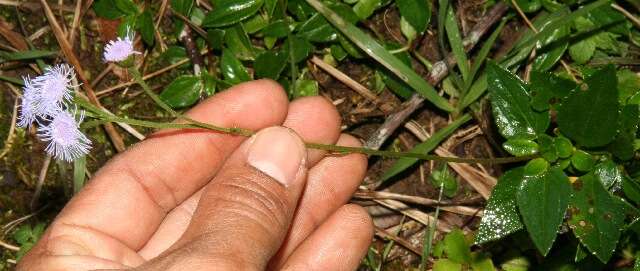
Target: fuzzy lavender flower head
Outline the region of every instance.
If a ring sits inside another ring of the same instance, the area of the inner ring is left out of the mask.
[[[28,76],[23,79],[25,85],[23,89],[23,94],[21,99],[20,114],[18,120],[17,126],[23,128],[30,127],[33,122],[37,120],[37,115],[34,109],[34,104],[35,100],[36,90],[33,86],[33,82]]]
[[[36,116],[44,118],[47,116],[52,115],[66,107],[72,97],[72,93],[73,81],[75,77],[75,72],[68,64],[58,64],[46,70],[44,74],[33,79],[30,83],[31,94],[29,96],[25,89],[25,95],[31,99],[31,108],[26,110],[31,110]],[[23,106],[23,111],[26,109]]]
[[[110,41],[105,47],[104,53],[104,57],[105,61],[110,62],[121,62],[127,60],[131,55],[136,54],[140,54],[139,52],[135,51],[133,47],[134,33],[129,30],[127,30],[124,38],[119,37],[115,40]]]
[[[79,120],[76,120],[70,112],[64,111],[60,111],[51,116],[51,120],[47,126],[41,126],[38,130],[40,139],[44,141],[49,142],[45,150],[49,154],[59,160],[70,162],[88,153],[89,151],[91,142],[79,129],[79,125],[82,121],[84,116],[82,112]]]

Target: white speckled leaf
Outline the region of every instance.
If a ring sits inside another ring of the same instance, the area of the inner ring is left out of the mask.
[[[483,215],[479,229],[476,236],[475,243],[478,244],[499,239],[524,228],[517,211],[516,194],[523,178],[523,168],[521,167],[506,172],[500,179],[498,183],[495,187],[489,200]]]

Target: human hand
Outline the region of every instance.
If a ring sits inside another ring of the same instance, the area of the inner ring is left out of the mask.
[[[367,213],[359,206],[346,204],[363,178],[367,164],[365,156],[358,154],[328,157],[320,150],[305,150],[302,141],[349,146],[360,146],[359,140],[340,132],[340,117],[331,103],[320,97],[303,98],[289,103],[283,89],[272,81],[260,80],[238,85],[203,102],[186,114],[193,119],[226,127],[239,127],[259,131],[252,139],[202,130],[162,130],[112,160],[100,170],[80,193],[71,200],[49,227],[41,239],[18,265],[18,270],[80,270],[137,268],[143,270],[354,270],[365,253],[372,238],[373,226]]]

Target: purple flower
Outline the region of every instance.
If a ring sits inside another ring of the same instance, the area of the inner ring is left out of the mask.
[[[73,87],[72,82],[75,77],[75,72],[68,64],[59,64],[47,69],[43,75],[37,77],[30,82],[30,88],[34,92],[29,96],[31,100],[31,112],[39,117],[44,118],[64,109],[72,98],[72,92],[71,87]],[[25,109],[23,106],[23,112]],[[25,88],[26,93],[27,88]]]
[[[47,126],[41,126],[38,130],[38,135],[42,141],[49,142],[45,150],[49,154],[59,160],[63,160],[69,162],[88,153],[89,151],[91,142],[79,129],[79,123],[84,119],[84,114],[80,113],[80,119],[76,120],[70,112],[64,111],[60,111],[51,116],[51,120]]]
[[[25,128],[30,127],[33,122],[37,120],[37,116],[34,107],[34,103],[36,91],[33,86],[32,80],[28,76],[23,79],[25,85],[23,89],[23,93],[21,102],[19,119],[18,124],[17,122],[18,127]]]
[[[136,54],[140,54],[139,52],[135,51],[133,47],[134,33],[128,29],[124,38],[119,37],[115,40],[110,41],[105,47],[104,53],[104,57],[105,61],[110,62],[121,62],[127,60],[131,55]]]

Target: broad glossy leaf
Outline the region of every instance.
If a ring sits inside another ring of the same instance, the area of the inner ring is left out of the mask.
[[[558,108],[557,122],[561,132],[568,137],[574,140],[580,145],[586,147],[597,147],[605,145],[613,140],[617,133],[619,112],[617,82],[615,70],[614,66],[609,66],[597,72],[585,80],[586,85],[579,86],[566,98]]]
[[[275,80],[277,80],[281,73],[284,69],[287,63],[288,57],[283,51],[276,52],[272,50],[270,51],[266,51],[257,56],[253,66],[255,71],[256,78],[269,78]]]
[[[501,134],[507,139],[515,137],[533,139],[539,134],[543,134],[549,125],[549,116],[548,112],[535,112],[530,105],[530,99],[527,87],[518,77],[494,63],[490,62],[487,68],[488,82],[488,88],[490,95],[495,121]]]
[[[633,158],[635,153],[634,142],[636,138],[639,125],[640,115],[640,106],[633,104],[628,104],[623,109],[620,118],[620,132],[608,147],[608,148],[618,159],[625,160],[629,160]]]
[[[559,137],[554,138],[554,144],[559,158],[568,158],[573,155],[575,151],[575,147],[573,145],[570,140],[565,137],[561,136],[557,136]]]
[[[470,263],[472,258],[471,257],[471,253],[469,245],[467,242],[463,232],[459,229],[455,229],[447,234],[444,238],[444,250],[448,258],[453,261],[459,263]]]
[[[431,15],[431,7],[428,0],[395,0],[396,4],[398,7],[401,16],[419,33],[421,33],[425,31],[430,21]]]
[[[557,28],[542,41],[538,42],[537,56],[534,61],[533,68],[540,71],[546,71],[554,67],[556,63],[560,60],[569,46],[569,42],[564,38],[571,33],[569,24]],[[542,30],[549,25],[547,24],[542,29]]]
[[[314,9],[308,4],[303,0],[290,0],[288,1],[287,2],[287,8],[289,12],[295,16],[298,21],[303,21],[315,13]]]
[[[581,150],[578,150],[574,152],[574,153],[571,157],[571,164],[578,170],[585,172],[587,172],[591,170],[595,164],[595,159],[593,156],[586,152]]]
[[[263,4],[263,0],[220,0],[215,2],[215,5],[213,10],[206,14],[205,18],[202,23],[202,27],[219,27],[231,25],[239,22],[255,14]]]
[[[562,99],[571,93],[571,92],[576,86],[575,82],[560,77],[554,74],[545,72],[536,71],[532,71],[529,85],[531,93],[531,104],[534,110],[541,111],[547,110],[551,107],[556,107]]]
[[[223,48],[224,47],[225,31],[221,29],[211,29],[207,30],[207,35],[206,40],[208,44],[212,49],[216,49],[218,50]]]
[[[198,77],[189,75],[185,75],[177,78],[172,82],[161,92],[160,97],[163,101],[173,108],[181,108],[190,106],[196,103],[200,96],[203,86],[201,81]]]
[[[563,171],[555,167],[551,167],[546,171],[538,175],[525,175],[517,195],[518,207],[524,223],[531,238],[540,253],[546,256],[552,246],[564,217],[571,195],[571,187],[568,178]]]
[[[255,51],[251,42],[246,32],[241,24],[237,24],[233,26],[226,29],[224,33],[224,38],[227,48],[233,52],[235,56],[242,60],[253,60],[255,56]]]
[[[571,199],[569,211],[570,218],[568,222],[570,227],[583,245],[599,259],[603,262],[608,262],[616,247],[624,221],[624,216],[621,204],[613,198],[592,173],[590,173],[581,177],[573,183],[573,196]]]
[[[282,38],[287,36],[288,34],[288,23],[284,20],[278,20],[272,22],[264,28],[261,30],[263,35],[267,37]]]
[[[509,153],[515,156],[523,156],[537,154],[539,147],[537,143],[529,139],[512,138],[503,143],[503,148]]]
[[[518,5],[522,10],[522,11],[527,13],[534,12],[538,10],[542,7],[541,0],[515,0]]]
[[[486,206],[477,234],[475,238],[475,243],[479,244],[500,239],[524,228],[517,209],[516,195],[522,181],[524,169],[521,167],[506,172],[501,176],[497,184],[494,188]]]
[[[423,142],[415,146],[410,152],[427,154],[433,150],[445,139],[454,132],[462,125],[470,120],[472,118],[468,115],[465,115],[454,121],[447,126],[439,130],[426,140]],[[398,159],[391,167],[390,169],[386,171],[382,177],[383,182],[388,180],[394,176],[405,170],[413,165],[419,161],[418,159],[406,157]]]
[[[622,171],[617,167],[619,166],[610,159],[606,159],[595,166],[593,173],[596,178],[601,182],[606,189],[610,189],[613,185],[618,184],[618,185],[622,183],[623,175]]]
[[[298,31],[297,35],[310,41],[315,42],[328,42],[337,39],[337,33],[334,29],[332,25],[327,22],[325,18],[320,14],[316,13],[298,27]]]
[[[221,64],[221,71],[226,81],[231,84],[238,84],[246,81],[250,81],[251,79],[246,69],[238,59],[228,50],[223,50],[220,66]]]

